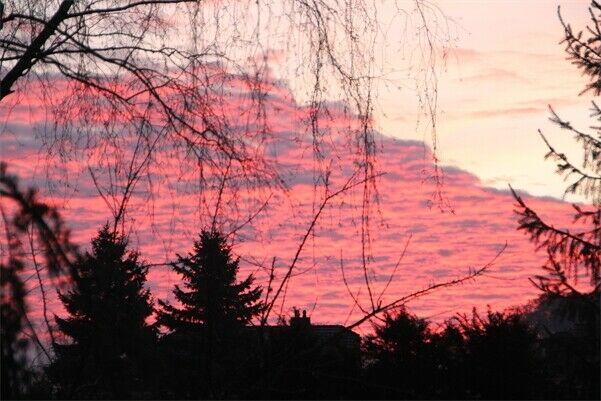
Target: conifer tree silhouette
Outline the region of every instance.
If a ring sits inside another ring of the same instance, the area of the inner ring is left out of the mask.
[[[193,379],[198,383],[200,379],[204,380],[204,389],[193,389],[183,396],[196,396],[223,397],[227,387],[232,387],[225,382],[232,379],[232,364],[240,364],[242,341],[240,337],[241,329],[259,315],[264,306],[261,300],[261,287],[253,286],[254,278],[251,273],[244,280],[237,282],[239,259],[235,259],[225,237],[217,231],[202,231],[198,239],[194,244],[193,252],[185,256],[178,255],[178,261],[173,264],[173,269],[183,277],[183,289],[177,284],[172,292],[182,308],[174,306],[168,302],[159,300],[158,323],[167,328],[177,337],[186,339],[180,347],[189,349],[191,355],[187,355],[190,371],[184,374],[196,375]],[[173,344],[166,347],[173,348]]]
[[[593,100],[589,114],[593,121],[590,127],[580,127],[563,118],[550,106],[550,121],[570,136],[581,146],[582,158],[576,160],[562,151],[539,130],[540,135],[548,150],[545,158],[555,162],[557,173],[570,182],[564,194],[578,194],[585,198],[585,203],[573,204],[573,227],[561,227],[551,220],[543,217],[514,191],[513,194],[517,202],[515,211],[518,217],[518,230],[523,231],[538,248],[546,251],[548,258],[543,267],[543,274],[536,275],[532,283],[542,291],[541,306],[556,304],[550,310],[565,316],[577,316],[585,330],[577,335],[571,334],[573,342],[585,345],[586,350],[577,351],[580,346],[573,348],[572,355],[565,360],[573,360],[574,366],[579,366],[582,392],[578,394],[571,392],[571,397],[599,399],[601,392],[599,377],[600,355],[600,316],[599,301],[601,293],[601,125],[601,109],[597,101]],[[563,17],[558,6],[558,14],[564,33],[563,43],[569,60],[578,68],[589,82],[579,94],[588,93],[597,98],[601,93],[601,3],[593,0],[589,8],[590,22],[583,30],[574,29]],[[556,341],[562,343],[564,339],[554,335]],[[588,285],[582,283],[583,279],[588,279]],[[563,373],[563,366],[557,373]]]
[[[194,327],[204,327],[213,330],[220,330],[230,326],[244,326],[257,316],[264,306],[260,302],[261,288],[257,286],[253,287],[254,277],[250,275],[240,282],[235,282],[239,267],[239,259],[234,259],[231,250],[223,236],[215,231],[202,231],[199,240],[195,242],[193,252],[184,257],[178,255],[178,262],[173,265],[174,270],[183,276],[185,290],[176,285],[173,292],[176,298],[182,305],[181,309],[173,306],[168,302],[159,300],[162,309],[159,313],[159,322],[171,330]]]
[[[49,368],[49,374],[60,387],[60,397],[138,398],[142,395],[139,391],[149,391],[143,380],[151,370],[152,347],[156,338],[156,329],[145,321],[154,312],[149,290],[145,288],[147,269],[139,261],[138,252],[128,251],[127,237],[111,231],[106,224],[92,241],[92,251],[84,255],[74,265],[71,288],[66,292],[59,292],[59,297],[69,315],[65,318],[55,317],[59,330],[73,341],[67,344],[54,344],[56,359]]]
[[[579,282],[583,278],[589,278],[591,294],[598,298],[601,288],[601,128],[598,124],[601,120],[601,109],[594,100],[589,114],[593,119],[593,125],[587,129],[578,127],[564,119],[549,105],[551,114],[550,121],[572,137],[574,141],[582,146],[582,158],[579,164],[554,146],[539,129],[539,133],[548,150],[545,158],[553,160],[556,165],[556,172],[566,180],[572,181],[566,189],[564,194],[581,194],[591,205],[573,204],[573,221],[581,224],[571,229],[559,227],[552,221],[545,220],[513,190],[513,194],[517,202],[515,211],[518,216],[518,229],[526,233],[539,249],[544,249],[548,256],[547,262],[543,267],[545,274],[537,276],[533,283],[543,292],[550,295],[584,294]],[[597,98],[601,93],[601,3],[592,1],[589,11],[592,23],[583,31],[574,31],[570,24],[564,21],[558,8],[559,19],[564,29],[564,43],[568,59],[581,70],[583,74],[590,82],[582,93],[591,91]]]

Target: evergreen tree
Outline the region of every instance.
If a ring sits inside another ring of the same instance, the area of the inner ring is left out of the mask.
[[[239,259],[234,259],[230,248],[221,234],[215,231],[202,231],[199,240],[195,242],[193,252],[184,257],[178,255],[178,262],[173,265],[174,270],[183,276],[185,290],[176,285],[173,291],[176,299],[183,305],[181,309],[171,305],[167,302],[159,301],[162,309],[159,313],[159,322],[171,330],[203,327],[212,331],[217,331],[234,326],[244,326],[260,313],[263,307],[260,301],[261,293],[260,287],[253,287],[254,278],[252,274],[237,284],[236,279],[239,268]]]
[[[172,268],[183,277],[183,289],[177,284],[173,291],[176,299],[182,306],[177,308],[166,301],[159,301],[161,309],[158,313],[158,323],[170,330],[163,342],[166,350],[177,348],[186,352],[178,355],[167,355],[168,366],[176,359],[181,370],[166,380],[171,382],[171,386],[179,397],[196,397],[201,396],[224,397],[228,388],[232,389],[231,381],[236,379],[236,369],[242,369],[241,365],[244,354],[243,346],[244,340],[241,329],[262,311],[261,288],[253,285],[254,279],[252,273],[238,283],[239,259],[235,259],[225,237],[216,231],[202,231],[199,238],[194,244],[193,252],[184,257],[179,255]],[[190,388],[190,383],[194,383],[190,391],[183,391],[182,386]]]
[[[544,249],[549,257],[543,266],[544,274],[538,275],[532,281],[542,292],[546,301],[558,301],[559,308],[554,308],[555,313],[563,309],[560,314],[586,316],[586,335],[574,339],[586,344],[589,349],[585,352],[572,351],[583,371],[582,378],[588,388],[584,397],[599,398],[600,388],[598,379],[600,362],[599,303],[601,288],[601,125],[601,107],[593,100],[590,114],[594,123],[588,128],[578,127],[561,117],[551,108],[550,120],[582,146],[583,156],[579,164],[557,148],[539,131],[548,151],[546,157],[556,162],[556,172],[570,182],[564,193],[580,194],[591,203],[587,205],[573,204],[573,220],[579,224],[574,228],[559,228],[551,221],[545,220],[520,197],[514,192],[517,203],[518,229],[526,233],[539,249]],[[601,3],[593,0],[589,8],[590,24],[582,31],[575,30],[558,14],[564,30],[563,42],[569,60],[580,69],[589,82],[581,93],[590,93],[598,97],[601,93]],[[588,278],[588,285],[582,285],[582,278]]]
[[[59,292],[59,297],[68,313],[66,318],[55,317],[60,332],[73,340],[67,344],[54,344],[57,359],[49,367],[49,375],[59,386],[60,396],[65,397],[123,398],[144,396],[142,391],[149,391],[142,379],[149,377],[152,364],[152,349],[156,336],[156,329],[145,321],[154,312],[149,290],[145,288],[147,269],[139,261],[138,253],[127,250],[127,237],[112,232],[106,224],[92,241],[92,252],[84,255],[76,263],[73,270],[71,288],[65,293]]]
[[[572,230],[558,228],[550,221],[546,221],[519,196],[514,191],[514,196],[518,203],[516,211],[519,217],[519,230],[524,231],[539,248],[547,251],[548,261],[543,267],[546,274],[537,276],[534,282],[544,293],[558,296],[581,292],[583,288],[578,288],[579,278],[585,277],[589,278],[591,293],[599,292],[601,285],[601,128],[599,124],[601,120],[601,108],[593,101],[590,115],[596,120],[589,129],[580,128],[563,119],[551,108],[551,121],[570,135],[582,146],[583,153],[582,162],[578,164],[552,145],[550,141],[539,131],[541,137],[548,149],[546,157],[555,161],[558,173],[571,182],[564,193],[580,194],[590,201],[590,205],[574,205],[574,221],[582,224]],[[589,10],[591,17],[591,25],[583,32],[576,31],[559,16],[564,29],[564,39],[565,49],[569,59],[591,80],[583,92],[591,92],[598,96],[601,92],[601,5],[594,0]]]

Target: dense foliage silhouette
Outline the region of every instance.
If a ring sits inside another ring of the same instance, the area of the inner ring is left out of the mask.
[[[67,342],[53,344],[55,359],[48,369],[49,376],[57,384],[58,397],[108,398],[138,398],[151,389],[151,369],[155,361],[152,356],[156,340],[156,329],[146,321],[154,310],[149,290],[145,288],[147,268],[140,263],[138,253],[127,250],[127,238],[112,231],[106,224],[92,241],[92,251],[84,255],[75,263],[71,278],[72,282],[67,292],[59,292],[59,297],[67,312],[67,317],[55,317],[59,331],[68,338]]]
[[[3,373],[18,381],[25,374],[35,373],[38,377],[32,384],[4,390],[6,398],[171,399],[347,399],[364,398],[387,399],[525,399],[571,398],[596,399],[599,386],[598,370],[598,315],[592,304],[599,298],[543,294],[534,304],[509,311],[457,316],[437,326],[403,308],[374,321],[372,332],[359,343],[359,336],[341,326],[312,324],[308,316],[297,311],[289,320],[284,315],[276,325],[253,325],[263,308],[260,288],[253,285],[252,274],[238,282],[238,263],[225,237],[216,231],[203,231],[190,254],[179,258],[173,267],[182,274],[184,285],[175,287],[176,306],[166,301],[159,302],[156,324],[150,324],[154,312],[152,299],[145,285],[147,267],[140,262],[138,254],[127,249],[127,238],[104,226],[92,241],[92,249],[73,263],[68,290],[59,293],[68,315],[55,318],[61,336],[54,342],[52,360],[44,371],[13,370],[15,365],[3,365]]]
[[[366,337],[364,344],[367,380],[380,386],[374,390],[378,398],[426,399],[453,398],[515,399],[534,398],[539,384],[538,378],[542,366],[538,354],[538,345],[535,331],[518,314],[489,312],[483,318],[474,310],[472,317],[460,316],[447,322],[438,331],[433,331],[428,322],[403,309],[394,315],[386,315],[381,323],[374,326],[374,334]]]
[[[409,313],[404,308],[397,313],[384,315],[382,324],[374,324],[374,334],[366,337],[364,347],[369,366],[368,373],[369,380],[388,388],[380,395],[392,398],[416,398],[429,390],[432,367],[430,362],[430,338],[431,334],[427,322]]]

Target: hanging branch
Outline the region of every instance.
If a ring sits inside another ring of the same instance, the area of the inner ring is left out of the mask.
[[[19,186],[18,180],[16,176],[8,174],[6,163],[0,161],[0,197],[13,201],[17,207],[17,212],[11,222],[18,233],[25,234],[30,225],[34,226],[38,233],[37,238],[42,246],[47,268],[51,274],[57,274],[70,267],[77,257],[77,247],[71,243],[69,238],[70,234],[57,210],[38,200],[35,189],[22,190]]]
[[[345,326],[349,330],[359,326],[373,317],[378,315],[395,309],[403,306],[410,301],[428,294],[436,290],[460,284],[474,279],[482,275],[493,266],[495,262],[507,248],[507,244],[506,242],[502,249],[487,263],[478,269],[472,270],[466,276],[444,282],[433,284],[425,288],[404,296],[398,298],[388,303],[379,306],[368,314],[366,314],[352,324]]]
[[[295,268],[307,240],[313,231],[321,214],[330,201],[349,190],[364,183],[365,179],[356,180],[357,170],[345,183],[340,189],[332,193],[328,193],[327,189],[323,200],[313,217],[298,246],[292,261],[280,283],[274,295],[268,303],[261,319],[261,324],[265,325],[273,308],[275,303],[289,281]],[[369,177],[367,179],[372,179],[375,177]]]

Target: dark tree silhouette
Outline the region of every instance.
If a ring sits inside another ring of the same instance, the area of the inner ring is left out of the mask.
[[[524,315],[540,333],[542,347],[546,355],[545,364],[546,384],[542,393],[557,399],[600,399],[599,362],[600,345],[599,340],[600,323],[599,308],[600,297],[598,292],[594,293],[582,294],[573,292],[562,296],[558,296],[554,294],[543,294],[530,306],[525,311]]]
[[[9,256],[8,260],[0,262],[1,306],[1,326],[0,330],[1,336],[1,394],[3,399],[17,398],[23,390],[22,386],[26,383],[28,373],[26,369],[26,350],[29,342],[22,335],[26,310],[24,285],[19,275],[23,269],[23,262],[17,257]],[[7,232],[7,242],[10,246],[15,247],[15,238]]]
[[[58,211],[40,200],[34,188],[25,189],[21,188],[18,178],[8,172],[6,164],[0,161],[0,207],[1,221],[6,239],[2,244],[0,266],[1,332],[1,395],[3,399],[18,398],[26,392],[31,374],[27,352],[34,347],[41,353],[49,354],[38,337],[36,329],[28,317],[27,289],[22,275],[25,268],[29,267],[24,244],[24,237],[28,234],[31,244],[36,243],[42,250],[42,262],[50,278],[56,278],[68,271],[77,255],[77,248],[70,240],[70,236]],[[45,317],[46,307],[46,298],[42,296],[42,301]],[[36,265],[35,271],[41,283],[40,272]]]
[[[494,313],[490,311],[484,319],[474,310],[471,318],[461,315],[448,321],[438,330],[433,330],[429,322],[401,309],[397,314],[384,316],[381,323],[374,325],[374,334],[366,336],[363,347],[365,363],[365,380],[368,393],[372,398],[435,399],[497,399],[530,398],[541,394],[540,382],[542,368],[536,333],[517,313]]]
[[[464,399],[469,397],[468,387],[469,381],[469,377],[466,373],[470,371],[470,367],[467,367],[465,363],[465,339],[460,326],[455,319],[448,319],[438,331],[433,331],[430,337],[430,347],[431,363],[433,367],[430,379],[432,390],[429,394],[432,398],[445,399]]]
[[[488,311],[486,317],[481,317],[474,308],[471,318],[462,315],[458,319],[465,340],[465,363],[464,368],[467,375],[467,393],[470,398],[499,399],[530,399],[540,393],[541,389],[542,360],[539,351],[536,331],[517,313]]]
[[[251,273],[243,281],[237,282],[239,260],[235,259],[225,237],[217,231],[202,231],[199,238],[194,244],[193,251],[186,256],[178,256],[178,262],[173,264],[174,270],[183,276],[184,288],[176,285],[173,292],[181,307],[173,306],[169,302],[159,300],[158,323],[170,330],[171,334],[164,342],[171,345],[175,341],[183,341],[182,347],[190,347],[190,355],[186,355],[191,377],[202,387],[192,388],[188,395],[195,396],[204,395],[212,397],[223,397],[232,380],[236,378],[232,371],[245,360],[240,341],[241,330],[262,312],[264,306],[261,300],[261,287],[253,286],[254,278]],[[201,386],[199,378],[204,381]]]
[[[229,327],[246,325],[262,311],[264,305],[260,302],[261,294],[261,287],[253,287],[254,277],[250,274],[242,282],[237,282],[237,275],[239,267],[239,260],[235,259],[225,237],[216,231],[202,231],[199,240],[195,242],[193,252],[184,257],[178,255],[178,262],[173,265],[174,270],[183,276],[185,290],[176,285],[174,289],[175,298],[182,304],[183,308],[178,308],[165,301],[158,301],[162,308],[158,315],[159,322],[171,330],[183,329],[193,327],[202,327],[212,331],[220,331]]]
[[[54,344],[56,358],[49,368],[49,374],[59,387],[59,397],[135,398],[142,396],[147,389],[148,382],[144,383],[150,373],[153,348],[156,336],[156,329],[146,322],[153,311],[149,290],[145,288],[147,269],[138,259],[138,254],[127,249],[128,244],[127,237],[110,230],[106,224],[92,241],[92,251],[81,257],[74,266],[71,287],[67,292],[59,292],[59,297],[69,315],[65,318],[55,317],[60,332],[69,337],[70,343]]]
[[[512,190],[517,203],[518,229],[524,231],[537,246],[547,252],[548,258],[543,268],[545,272],[531,280],[543,293],[538,305],[551,315],[564,322],[578,322],[579,328],[565,333],[545,332],[547,351],[556,354],[556,360],[561,360],[563,365],[550,370],[550,376],[558,375],[578,386],[578,394],[571,392],[571,397],[599,398],[599,350],[600,346],[599,325],[599,303],[601,284],[601,129],[601,110],[593,100],[591,117],[597,122],[587,130],[576,127],[559,116],[550,105],[551,122],[569,134],[582,146],[583,156],[581,165],[576,164],[565,154],[555,148],[539,129],[539,134],[549,150],[546,156],[557,164],[556,172],[571,181],[564,194],[580,194],[590,201],[589,205],[574,204],[574,222],[580,223],[577,229],[558,228],[551,222],[545,220]],[[564,30],[564,43],[568,59],[582,71],[583,75],[589,78],[589,83],[581,93],[591,92],[597,97],[601,92],[601,5],[594,0],[589,8],[590,23],[584,31],[575,31],[563,18],[558,7],[559,18]],[[587,287],[578,281],[581,277],[590,279]]]
[[[576,286],[580,274],[588,277],[593,291],[599,291],[601,282],[601,127],[597,124],[590,127],[590,133],[578,128],[562,118],[550,107],[552,122],[570,134],[583,148],[583,164],[579,166],[554,147],[539,129],[539,134],[549,149],[546,157],[556,162],[558,174],[562,175],[565,180],[574,180],[565,190],[565,194],[574,193],[581,194],[591,201],[592,205],[574,205],[574,222],[580,222],[582,228],[572,230],[559,228],[539,216],[536,211],[530,208],[522,198],[512,190],[517,203],[516,213],[519,217],[519,229],[526,233],[539,249],[545,249],[548,255],[548,262],[542,267],[547,273],[536,277],[535,285],[545,292],[559,295],[579,291]],[[564,29],[564,42],[568,58],[592,81],[583,92],[591,91],[596,95],[600,94],[599,78],[601,70],[601,29],[601,5],[593,0],[589,9],[592,23],[584,32],[574,32],[571,26],[564,21],[558,8],[559,19]],[[597,122],[601,121],[601,109],[593,102],[591,115]]]
[[[373,391],[384,391],[378,395],[384,398],[400,398],[411,399],[424,397],[428,392],[432,390],[430,381],[432,377],[431,365],[429,355],[429,339],[431,335],[428,322],[408,312],[404,307],[394,314],[385,313],[382,319],[382,323],[374,324],[374,334],[366,337],[364,345],[365,357],[369,366],[368,381],[381,385],[381,388]]]
[[[560,13],[558,13],[560,21],[564,29],[564,39],[565,49],[568,54],[569,59],[589,77],[590,81],[582,93],[591,91],[596,95],[601,94],[601,43],[599,39],[601,38],[601,4],[596,0],[592,0],[589,9],[589,13],[591,20],[591,25],[587,27],[585,31],[574,31],[569,23],[565,22]]]

